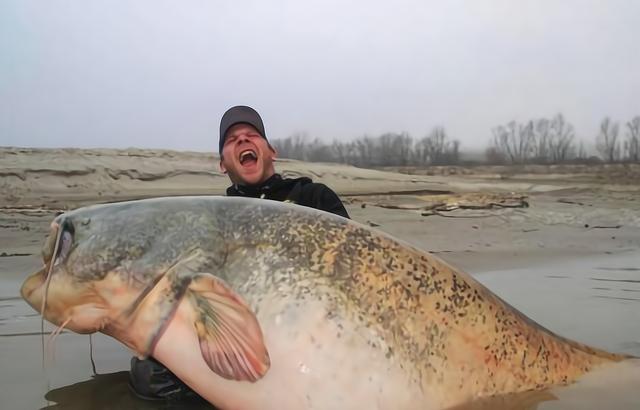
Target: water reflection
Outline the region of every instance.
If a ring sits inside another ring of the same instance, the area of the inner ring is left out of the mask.
[[[540,404],[545,402],[559,400],[555,395],[548,391],[529,391],[521,393],[510,394],[482,399],[466,404],[450,408],[449,410],[536,410]]]
[[[142,400],[132,393],[128,385],[128,372],[123,371],[114,373],[97,375],[88,380],[52,390],[47,393],[45,398],[52,403],[42,410],[113,410],[117,409],[130,410],[215,410],[215,408],[200,399],[192,399],[175,402]],[[533,391],[478,400],[472,403],[452,408],[451,410],[536,410],[541,403],[558,399],[549,391]]]
[[[127,370],[113,373],[97,375],[88,380],[52,390],[45,395],[45,399],[51,403],[42,410],[113,410],[117,409],[128,410],[216,410],[212,406],[200,399],[187,399],[179,401],[149,401],[138,398],[129,388]]]
[[[609,408],[620,410],[640,410],[640,394],[636,391],[640,379],[640,360],[630,360],[594,371],[575,384],[550,390],[523,392],[481,399],[448,409],[449,410],[598,410]],[[97,375],[88,380],[49,391],[45,396],[50,404],[42,410],[113,410],[117,409],[130,410],[216,410],[213,406],[198,398],[180,401],[149,401],[138,398],[129,388],[127,370],[113,373]]]

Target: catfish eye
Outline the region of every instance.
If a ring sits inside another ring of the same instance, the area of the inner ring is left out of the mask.
[[[66,230],[62,232],[58,249],[58,253],[55,259],[54,266],[58,265],[59,263],[64,261],[68,255],[70,251],[72,246],[73,238],[72,233]]]

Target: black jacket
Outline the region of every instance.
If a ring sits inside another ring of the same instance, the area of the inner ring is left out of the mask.
[[[235,184],[226,189],[227,196],[239,196],[257,198],[261,198],[279,201],[289,201],[301,205],[329,212],[349,218],[347,211],[336,193],[324,184],[312,182],[310,178],[305,177],[297,178],[282,178],[280,174],[275,174],[259,186],[244,186]]]

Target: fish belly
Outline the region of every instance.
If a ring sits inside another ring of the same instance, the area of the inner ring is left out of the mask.
[[[254,383],[226,380],[212,372],[202,358],[195,333],[189,330],[189,307],[182,302],[174,319],[158,342],[154,355],[202,396],[220,409],[347,409],[438,409],[437,405],[429,400],[419,387],[411,382],[401,363],[387,353],[388,347],[373,330],[352,323],[330,314],[322,302],[298,303],[293,301],[262,299],[260,305],[255,307],[271,360],[271,367],[263,378]]]

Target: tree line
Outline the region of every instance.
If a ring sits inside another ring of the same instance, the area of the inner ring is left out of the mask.
[[[275,139],[270,142],[278,151],[280,157],[316,162],[335,162],[364,167],[445,165],[461,164],[460,141],[449,136],[444,127],[435,127],[424,137],[416,139],[407,133],[386,133],[376,137],[364,136],[348,142],[343,142],[335,139],[330,143],[326,143],[317,138],[313,139],[304,134],[298,133],[283,139]],[[484,162],[490,164],[552,164],[593,161],[594,157],[588,154],[583,141],[576,139],[574,128],[560,113],[551,118],[542,118],[529,120],[523,123],[513,121],[495,127],[491,130],[492,137],[485,152]],[[595,159],[607,162],[640,162],[640,115],[625,123],[624,134],[620,134],[620,124],[607,117],[602,120],[599,130],[595,137],[595,147],[599,156]]]

